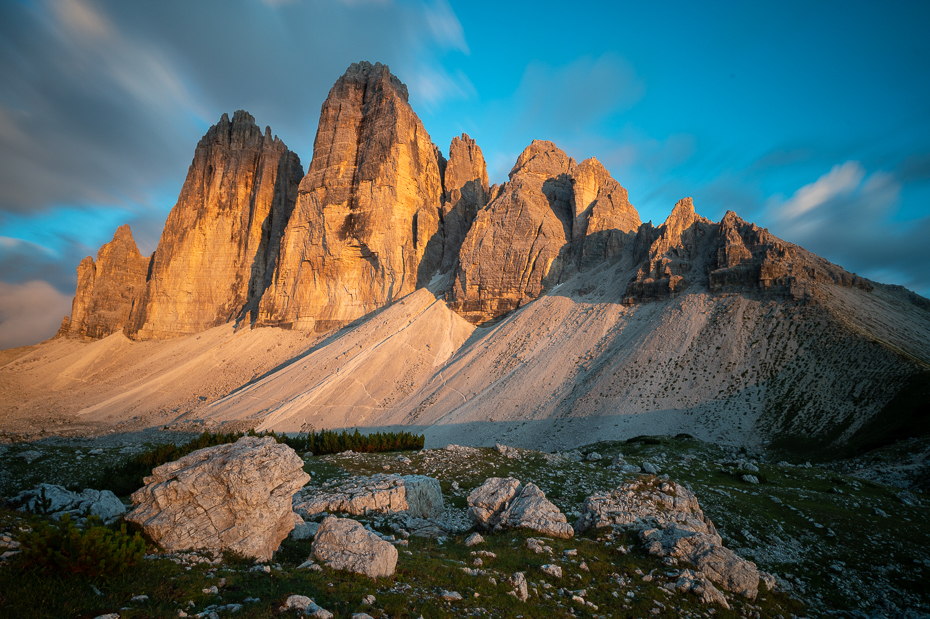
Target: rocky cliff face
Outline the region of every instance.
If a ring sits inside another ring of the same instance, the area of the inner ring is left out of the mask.
[[[77,269],[78,281],[70,322],[64,323],[58,335],[76,335],[99,339],[123,329],[128,320],[132,307],[144,290],[150,258],[141,256],[128,225],[123,225],[117,229],[112,241],[102,246],[98,252],[96,262],[90,257],[83,258]]]
[[[157,339],[198,332],[240,317],[254,307],[272,278],[282,234],[293,210],[299,181],[303,173],[298,157],[266,128],[264,135],[247,112],[237,111],[231,122],[226,113],[201,139],[177,203],[170,213],[153,260],[151,272],[144,294],[132,314],[126,333],[136,339]]]
[[[452,272],[458,264],[459,252],[463,242],[478,212],[486,206],[489,200],[489,183],[486,164],[481,150],[473,139],[463,133],[462,136],[453,138],[449,151],[449,158],[444,172],[443,183],[444,190],[442,211],[443,217],[444,245],[441,272]]]
[[[288,327],[301,330],[325,330],[340,326],[381,307],[427,283],[441,265],[443,245],[440,216],[443,196],[442,171],[445,164],[409,103],[406,87],[383,64],[354,63],[332,88],[322,108],[311,167],[300,184],[297,205],[283,238],[279,264],[272,284],[260,303],[259,324]]]
[[[473,323],[479,323],[502,315],[536,298],[546,286],[557,281],[562,269],[561,250],[571,239],[573,217],[571,175],[577,163],[549,141],[534,141],[520,156],[510,173],[510,181],[503,186],[498,197],[477,216],[462,245],[459,255],[459,265],[450,295],[452,308]]]
[[[579,165],[551,142],[536,140],[521,154],[510,174],[510,180],[497,190],[493,202],[480,212],[462,245],[455,280],[449,296],[453,308],[472,322],[479,323],[496,318],[530,301],[571,273],[591,266],[618,253],[632,241],[632,234],[639,226],[639,216],[628,200],[626,191],[616,182],[596,159],[588,159]]]

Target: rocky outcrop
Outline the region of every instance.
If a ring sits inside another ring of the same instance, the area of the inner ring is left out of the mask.
[[[651,554],[683,560],[693,564],[712,582],[728,590],[752,599],[756,597],[761,575],[755,564],[743,559],[722,545],[722,541],[713,524],[703,513],[694,494],[683,486],[671,482],[661,483],[654,479],[649,481],[627,482],[611,492],[597,493],[588,497],[582,507],[582,514],[575,526],[576,531],[582,532],[590,528],[617,527],[638,530],[647,549]]]
[[[231,550],[264,561],[268,560],[294,527],[295,521],[291,497],[311,478],[302,469],[304,463],[290,447],[277,443],[273,437],[262,438],[246,436],[233,443],[198,450],[176,461],[156,467],[145,480],[145,486],[132,495],[134,508],[125,519],[138,523],[152,539],[170,552],[193,549]]]
[[[634,259],[641,263],[638,272],[627,285],[624,300],[627,304],[664,299],[675,296],[694,285],[706,287],[712,292],[746,292],[755,291],[784,294],[796,300],[807,299],[816,295],[818,285],[829,284],[872,290],[871,283],[801,248],[785,242],[763,229],[742,220],[731,211],[717,224],[697,215],[691,198],[684,198],[678,202],[665,223],[657,229],[643,224],[633,243]]]
[[[441,265],[443,244],[440,223],[443,189],[441,173],[444,162],[409,104],[406,87],[382,64],[354,63],[332,88],[323,106],[310,167],[300,186],[296,209],[287,226],[273,283],[260,302],[259,323],[308,331],[326,330],[346,324],[409,293],[428,282]]]
[[[226,114],[200,140],[177,203],[169,215],[157,249],[153,255],[151,271],[144,296],[133,311],[127,334],[134,339],[158,339],[198,332],[238,318],[257,307],[257,302],[270,282],[276,263],[281,236],[294,208],[298,184],[303,173],[299,158],[267,128],[263,134],[249,113],[239,110],[231,121]]]
[[[704,241],[712,231],[712,222],[695,214],[693,200],[689,197],[679,201],[664,224],[654,231],[649,227],[641,227],[634,244],[640,248],[648,244],[648,250],[636,275],[628,284],[625,295],[625,302],[629,303],[666,298],[676,295],[686,289],[696,277],[703,278],[703,265],[700,261]]]
[[[323,512],[362,515],[369,513],[396,514],[405,513],[414,518],[440,518],[443,514],[443,501],[439,480],[421,475],[408,475],[404,476],[377,474],[370,477],[353,478],[335,487],[316,489],[309,488],[294,496],[294,511],[308,519]]]
[[[857,287],[867,291],[872,289],[872,283],[798,247],[779,239],[764,229],[740,219],[733,211],[728,211],[718,225],[716,241],[716,256],[708,276],[708,285],[712,292],[753,289],[786,293],[795,298],[802,298],[814,294],[811,288],[819,284],[834,284],[846,287]]]
[[[72,492],[59,485],[41,483],[33,489],[23,491],[8,501],[7,505],[12,508],[37,514],[51,515],[57,519],[66,514],[75,519],[96,516],[105,522],[110,521],[125,513],[125,507],[111,491],[105,490],[86,489],[81,492]]]
[[[449,148],[449,156],[443,177],[443,203],[442,207],[444,239],[443,255],[441,272],[452,272],[458,264],[459,253],[463,242],[478,212],[486,206],[489,200],[489,183],[486,164],[481,150],[473,139],[464,133],[459,137],[454,137]]]
[[[127,323],[133,306],[141,297],[144,291],[150,258],[143,257],[138,250],[128,224],[118,228],[111,242],[105,244],[98,250],[96,263],[91,257],[83,258],[77,269],[78,282],[69,323],[63,323],[58,335],[77,335],[98,339],[122,330]]]
[[[333,569],[349,571],[375,578],[391,576],[395,571],[398,554],[396,548],[373,533],[368,532],[360,522],[345,518],[327,517],[322,521],[312,546],[312,555],[327,566]]]
[[[574,215],[572,238],[572,247],[578,267],[583,271],[607,259],[619,254],[632,243],[641,224],[638,213],[629,201],[627,190],[616,181],[596,158],[590,158],[581,162],[572,173]]]
[[[534,484],[530,483],[524,486],[516,478],[490,478],[481,486],[473,491],[467,498],[469,516],[477,526],[485,530],[498,531],[510,528],[527,528],[551,537],[570,538],[574,532],[564,516],[554,504],[547,500],[544,493]]]
[[[626,191],[594,157],[578,164],[551,142],[535,140],[520,156],[510,174],[510,180],[500,188],[491,188],[492,202],[478,214],[459,251],[459,263],[449,297],[453,308],[471,322],[480,323],[497,318],[533,300],[545,290],[578,270],[585,270],[631,247],[640,223],[638,214],[629,202]]]

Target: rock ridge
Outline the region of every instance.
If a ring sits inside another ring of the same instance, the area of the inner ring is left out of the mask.
[[[63,323],[58,336],[71,335],[99,339],[122,330],[128,322],[133,305],[143,292],[151,258],[141,256],[135,243],[129,224],[118,227],[111,242],[103,245],[98,252],[96,262],[90,257],[83,258],[77,269],[78,281],[75,296],[73,300],[70,321]]]

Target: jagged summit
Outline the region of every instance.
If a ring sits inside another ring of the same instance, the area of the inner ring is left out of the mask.
[[[334,85],[322,107],[312,163],[300,186],[296,208],[283,237],[280,261],[274,280],[261,302],[258,324],[287,327],[307,331],[332,329],[372,312],[427,283],[440,265],[444,249],[440,218],[443,192],[440,158],[421,122],[407,102],[407,88],[382,64],[354,63]]]
[[[78,267],[78,280],[77,291],[73,301],[70,321],[63,323],[57,335],[77,335],[97,339],[122,330],[127,323],[134,300],[141,294],[144,289],[150,259],[141,255],[137,247],[128,224],[118,227],[111,242],[103,245],[98,252],[96,262],[89,256],[83,259]]]
[[[303,173],[299,158],[267,129],[263,134],[250,113],[240,110],[234,113],[232,122],[225,112],[217,124],[211,127],[197,145],[192,163],[177,203],[170,213],[152,262],[144,293],[133,307],[126,334],[135,339],[157,339],[197,332],[239,318],[249,304],[257,302],[267,286],[275,266],[281,235],[294,207],[298,182]]]

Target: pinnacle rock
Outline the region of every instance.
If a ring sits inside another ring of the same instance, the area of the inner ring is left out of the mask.
[[[323,105],[310,168],[300,184],[296,208],[283,237],[281,254],[273,283],[261,301],[259,323],[308,331],[336,328],[396,300],[428,282],[442,263],[441,209],[443,192],[440,158],[422,124],[407,102],[407,88],[382,64],[354,63],[335,84]]]
[[[129,225],[123,225],[118,228],[111,242],[105,244],[98,250],[96,263],[91,257],[85,257],[78,266],[78,283],[72,306],[72,313],[67,327],[63,324],[58,335],[76,335],[97,339],[102,338],[121,330],[127,323],[134,302],[144,290],[150,259],[141,255],[135,243]]]
[[[152,260],[151,271],[145,292],[133,312],[127,332],[133,339],[159,339],[201,331],[244,316],[245,312],[257,309],[257,302],[270,282],[276,262],[281,236],[293,210],[299,181],[303,173],[299,158],[279,140],[270,138],[270,129],[263,134],[251,114],[241,110],[234,113],[231,122],[225,113],[200,141],[177,203],[169,215],[160,241]]]

